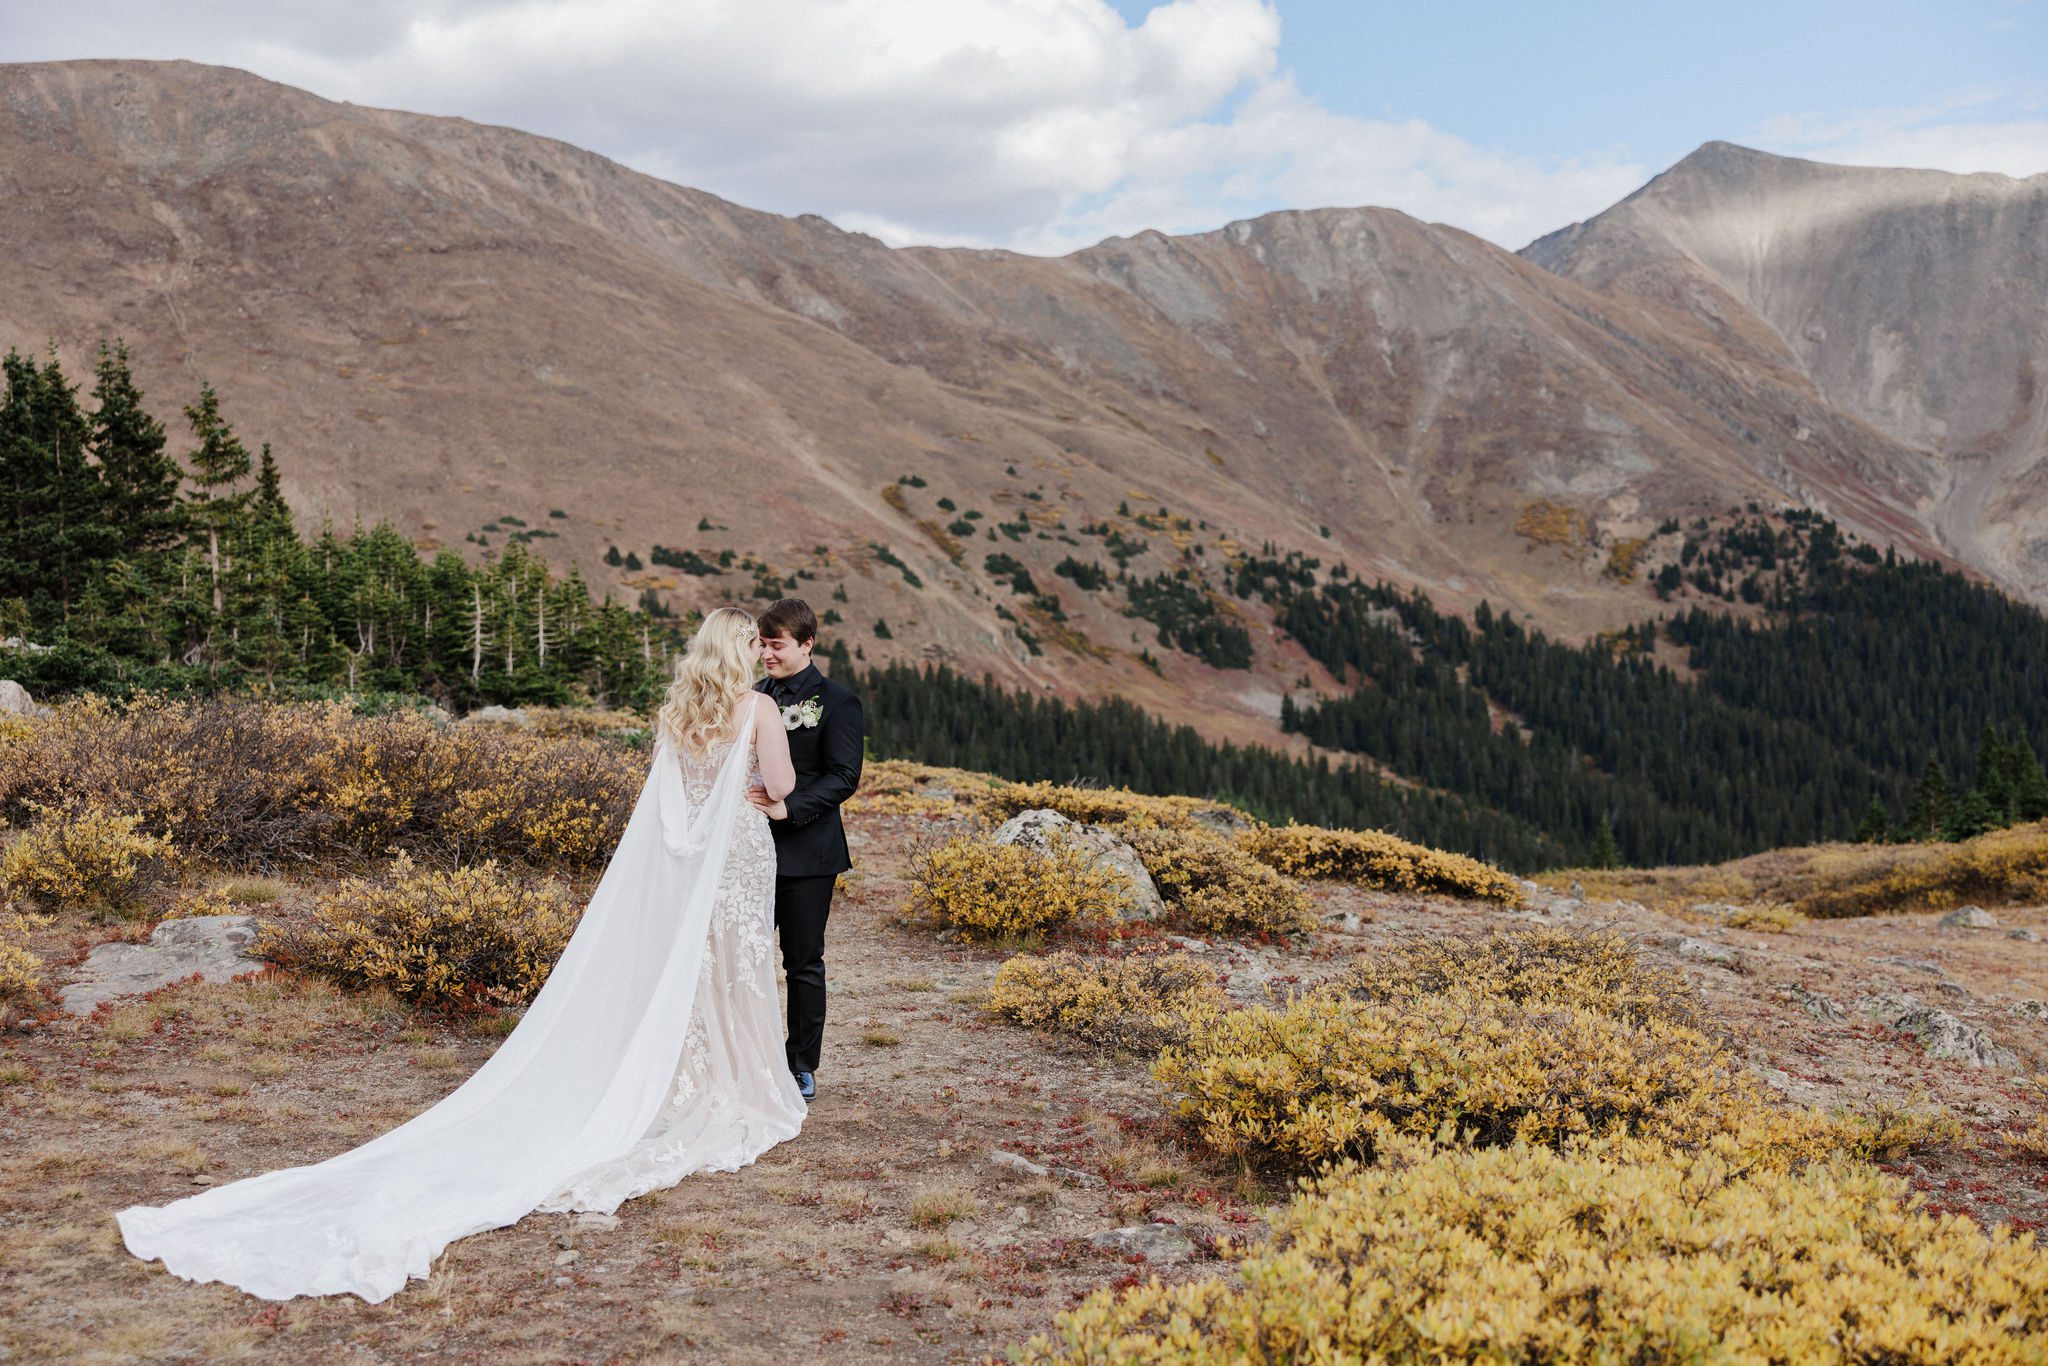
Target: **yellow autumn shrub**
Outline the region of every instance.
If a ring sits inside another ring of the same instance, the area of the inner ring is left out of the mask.
[[[2048,1116],[2038,1116],[2024,1127],[2002,1134],[2001,1139],[2013,1153],[2036,1162],[2048,1163]]]
[[[600,865],[614,847],[644,780],[648,757],[611,739],[575,734],[548,735],[494,726],[447,726],[415,712],[363,717],[336,703],[294,704],[247,700],[173,701],[143,696],[121,707],[91,696],[66,702],[9,744],[0,772],[0,817],[18,822],[34,803],[69,797],[141,816],[141,831],[173,837],[185,852],[232,866],[263,868],[380,858],[395,848],[464,860],[493,857],[542,866],[588,868]]]
[[[43,962],[28,943],[32,922],[18,913],[0,911],[0,1028],[9,1027],[18,1019],[36,1012],[44,1002]]]
[[[1625,1140],[1555,1151],[1533,1143],[1473,1151],[1393,1144],[1377,1167],[1342,1166],[1307,1185],[1275,1221],[1270,1242],[1233,1250],[1234,1276],[1096,1292],[1014,1356],[1025,1363],[1451,1362],[1550,1363],[2015,1363],[2048,1361],[2048,1250],[2001,1227],[1987,1232],[1963,1216],[1927,1214],[1903,1182],[1858,1161],[1754,1172],[1728,1153]]]
[[[1766,933],[1784,933],[1805,922],[1805,916],[1787,903],[1768,903],[1740,907],[1726,919],[1725,924],[1731,927]]]
[[[1082,824],[1146,828],[1185,828],[1206,817],[1229,824],[1249,819],[1228,804],[1185,796],[1158,796],[1138,793],[1125,789],[1084,788],[1041,782],[1029,784],[1007,783],[978,796],[981,815],[999,823],[1027,810],[1050,809]]]
[[[1835,1141],[1842,1151],[1867,1160],[1890,1160],[1942,1144],[1954,1143],[1965,1135],[1962,1124],[1953,1114],[1928,1104],[1903,1104],[1881,1099],[1859,1111],[1838,1116],[1835,1121]]]
[[[1643,961],[1632,942],[1615,933],[1555,927],[1502,932],[1478,939],[1444,936],[1415,939],[1386,952],[1360,957],[1339,985],[1359,1000],[1389,1002],[1457,989],[1501,996],[1511,1001],[1562,1004],[1603,1013],[1633,1026],[1652,1018],[1699,1029],[1705,1016],[1698,995],[1684,975]]]
[[[998,971],[987,1002],[989,1012],[1016,1023],[1070,1035],[1092,1044],[1151,1054],[1186,1037],[1190,1013],[1221,1010],[1226,1004],[1214,969],[1186,952],[1143,952],[1112,958],[1061,951],[1044,956],[1018,955],[1007,960]]]
[[[1253,857],[1293,877],[1337,879],[1390,890],[1490,899],[1512,907],[1521,904],[1522,893],[1517,880],[1476,859],[1408,842],[1380,831],[1331,829],[1291,824],[1284,826],[1256,826],[1238,835],[1239,844]]]
[[[1991,832],[1957,844],[1911,844],[1885,847],[1880,856],[1855,862],[1833,875],[1818,872],[1813,880],[1820,884],[1795,902],[1795,909],[1809,918],[1823,918],[1917,912],[1945,912],[1968,902],[1984,905],[2037,904],[2048,899],[2048,821]]]
[[[2043,1109],[2016,1128],[2006,1131],[1999,1136],[2006,1149],[2018,1157],[2034,1162],[2048,1163],[2048,1075],[2031,1077],[2029,1081],[2036,1101]]]
[[[1141,858],[1176,922],[1198,931],[1226,934],[1250,933],[1289,934],[1312,930],[1316,923],[1309,897],[1292,879],[1249,856],[1232,841],[1199,826],[1182,827],[1128,827],[1119,832]]]
[[[81,911],[97,917],[130,916],[146,912],[148,897],[174,875],[179,854],[170,838],[142,833],[140,815],[114,812],[88,802],[67,806],[30,805],[35,821],[12,842],[0,858],[0,886],[27,905],[50,911]]]
[[[379,876],[347,879],[318,907],[310,925],[260,921],[256,954],[281,967],[316,974],[356,990],[379,986],[424,1008],[451,1009],[479,1004],[506,1005],[530,1001],[539,990],[574,931],[581,909],[558,883],[523,881],[492,861],[447,871],[419,868],[403,853]]]
[[[979,836],[964,835],[914,851],[910,861],[911,909],[946,928],[979,937],[1037,934],[1079,921],[1127,915],[1134,897],[1129,879],[1109,868],[1095,866],[1086,851],[1056,836],[1043,848],[995,843]]]
[[[1777,1164],[1830,1149],[1831,1127],[1821,1116],[1776,1110],[1740,1062],[1698,1031],[1653,1016],[1633,1022],[1599,1010],[1455,988],[1391,1001],[1362,1001],[1335,990],[1310,991],[1277,1008],[1260,1006],[1191,1018],[1187,1041],[1163,1051],[1152,1069],[1174,1108],[1216,1150],[1260,1164],[1305,1169],[1346,1156],[1369,1157],[1393,1136],[1446,1137],[1461,1133],[1483,1146],[1522,1140],[1554,1145],[1576,1135],[1616,1131],[1696,1145],[1752,1120],[1752,1132],[1768,1133],[1771,1148],[1757,1159]]]

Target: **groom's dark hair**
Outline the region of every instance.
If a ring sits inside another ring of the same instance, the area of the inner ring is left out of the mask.
[[[757,630],[763,638],[787,637],[800,644],[816,641],[818,619],[814,611],[803,599],[786,598],[774,602],[757,617]]]

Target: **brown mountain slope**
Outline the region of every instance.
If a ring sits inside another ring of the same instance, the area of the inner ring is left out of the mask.
[[[1525,257],[1610,294],[1657,300],[1691,312],[1743,352],[1795,367],[1831,402],[1932,456],[1928,518],[1955,554],[2038,600],[2048,593],[2048,525],[2041,516],[2048,481],[2048,173],[2028,178],[1825,165],[1711,142],[1608,212],[1530,244]]]
[[[753,553],[819,600],[841,587],[847,633],[874,657],[942,658],[1075,694],[1110,689],[1234,737],[1271,736],[1271,716],[1307,661],[1255,622],[1256,669],[1220,671],[1160,647],[1114,593],[1083,593],[1052,573],[1065,555],[1108,562],[1083,525],[1104,517],[1149,542],[1131,572],[1215,568],[1236,542],[1302,548],[1435,591],[1454,607],[1489,597],[1572,634],[1643,616],[1643,591],[1601,577],[1603,556],[1518,535],[1551,514],[1609,540],[1746,500],[1818,505],[1865,534],[1931,553],[1917,512],[1942,491],[1924,455],[1825,401],[1805,367],[1748,318],[1722,326],[1668,300],[1587,287],[1457,231],[1376,209],[1278,213],[1199,236],[1118,238],[1057,261],[984,251],[890,248],[817,219],[770,216],[635,173],[588,152],[509,129],[337,104],[233,70],[182,63],[79,62],[0,67],[1,345],[57,343],[76,375],[101,335],[126,336],[146,388],[166,416],[208,377],[247,438],[276,442],[294,505],[312,515],[393,519],[428,543],[493,542],[521,523],[559,534],[535,547],[596,572],[608,546]],[[691,606],[749,586],[739,564],[723,577],[617,571],[617,582]],[[1008,554],[1062,599],[1069,622],[1046,621],[984,562]],[[1113,515],[1121,503],[1188,518],[1185,532],[1145,531]],[[1164,658],[1158,677],[1132,664],[1147,645]],[[1045,641],[1029,654],[1016,621]]]

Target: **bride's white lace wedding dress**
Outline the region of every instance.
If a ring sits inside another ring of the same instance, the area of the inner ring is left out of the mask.
[[[319,1163],[268,1172],[159,1207],[135,1205],[116,1214],[127,1249],[191,1281],[224,1281],[265,1299],[350,1292],[376,1304],[423,1276],[449,1241],[542,1211],[614,1211],[623,1201],[700,1171],[737,1169],[798,1132],[807,1110],[786,1064],[773,963],[774,850],[765,815],[743,799],[760,774],[753,761],[757,708],[749,705],[737,735],[697,761],[660,742],[641,795],[575,934],[516,1029],[474,1075],[430,1109],[371,1141]]]

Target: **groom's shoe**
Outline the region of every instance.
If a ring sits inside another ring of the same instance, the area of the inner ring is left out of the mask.
[[[808,1071],[798,1071],[793,1074],[801,1096],[807,1104],[815,1100],[816,1088],[813,1072]]]

